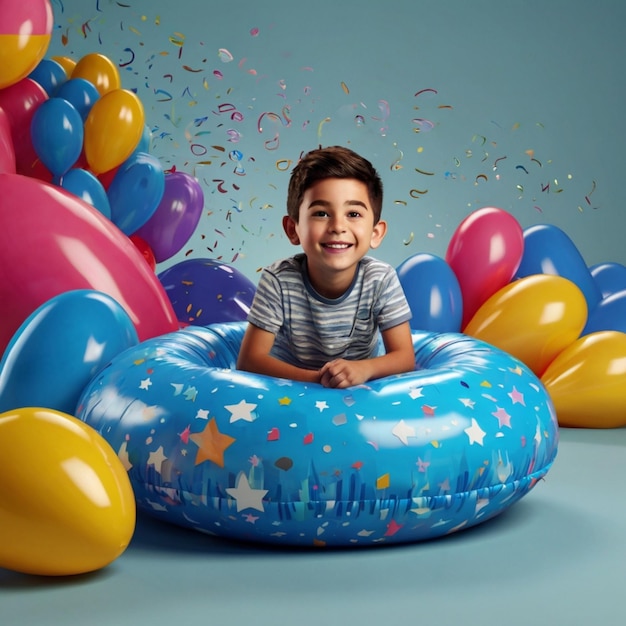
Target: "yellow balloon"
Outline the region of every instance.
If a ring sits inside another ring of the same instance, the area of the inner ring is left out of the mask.
[[[0,34],[0,89],[7,87],[18,82],[30,74],[44,57],[48,49],[51,37],[49,34],[33,34],[26,36],[18,34]]]
[[[143,105],[137,96],[129,90],[117,89],[105,94],[94,103],[85,121],[83,146],[86,158],[90,169],[97,175],[108,171],[119,165],[129,157],[139,142],[145,126]]]
[[[480,307],[463,332],[496,346],[521,360],[537,375],[541,374],[552,360],[565,348],[578,339],[587,319],[587,305],[582,291],[572,282],[560,276],[539,274],[525,277],[511,283],[494,294]]]
[[[92,428],[74,417],[51,409],[28,407],[0,413],[0,527],[3,539],[0,543],[0,567],[35,575],[73,575],[97,570],[109,564],[126,549],[135,530],[136,509],[133,491],[124,466],[108,443]]]
[[[122,86],[118,70],[114,63],[107,57],[98,53],[91,53],[82,57],[76,64],[71,74],[71,78],[82,78],[87,80],[95,86],[101,96]]]
[[[71,77],[74,70],[77,64],[77,62],[70,57],[66,56],[52,56],[52,60],[53,60],[60,64],[63,68],[65,70],[66,76]]]
[[[601,428],[613,428],[626,426],[626,334],[618,331],[599,331],[580,338],[556,357],[543,374],[541,379],[553,402],[559,424],[566,427]]]

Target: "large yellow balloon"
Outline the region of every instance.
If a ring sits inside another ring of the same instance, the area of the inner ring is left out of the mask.
[[[121,88],[121,81],[118,69],[112,61],[107,57],[98,53],[92,53],[84,56],[77,62],[71,74],[71,78],[82,78],[87,80],[95,86],[101,96],[109,92]]]
[[[128,546],[135,528],[136,510],[132,488],[124,466],[108,443],[92,428],[72,416],[49,409],[28,407],[0,414],[0,529],[2,533],[0,544],[0,567],[34,575],[73,575],[100,569],[116,559]]]
[[[580,338],[556,357],[546,370],[541,378],[554,404],[558,421],[561,426],[593,428],[614,428],[626,425],[626,334],[618,331],[599,331]]]
[[[119,165],[129,157],[139,142],[145,127],[143,107],[138,97],[132,91],[121,89],[116,89],[105,94],[94,103],[87,117],[84,127],[84,151],[90,169],[97,175],[108,171]]]
[[[539,274],[528,276],[511,283],[497,292],[481,306],[464,330],[465,334],[478,338],[498,347],[521,360],[537,375],[541,375],[550,362],[565,348],[578,339],[587,319],[587,305],[582,291],[572,282],[560,276]]]

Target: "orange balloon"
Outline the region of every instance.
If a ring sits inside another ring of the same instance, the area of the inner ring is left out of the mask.
[[[125,468],[115,452],[96,430],[70,415],[52,409],[29,407],[17,409],[0,414],[0,474],[2,481],[0,492],[0,525],[4,538],[0,543],[0,567],[35,575],[75,575],[100,569],[113,561],[126,549],[133,535],[136,521],[136,508],[133,491]]]
[[[53,60],[60,64],[65,71],[67,77],[71,77],[72,74],[77,64],[77,62],[70,57],[66,56],[52,56],[52,60]]]
[[[525,277],[511,283],[497,292],[482,305],[464,329],[464,333],[490,343],[516,357],[528,366],[536,375],[540,375],[556,356],[579,337],[587,319],[587,305],[582,291],[572,282],[560,276],[540,274]]]
[[[131,154],[138,144],[144,129],[144,109],[137,95],[128,90],[116,89],[105,94],[94,103],[87,117],[84,127],[84,150],[88,165],[92,172],[97,175],[110,170],[124,162]]]
[[[71,74],[71,78],[82,78],[87,80],[93,84],[102,96],[121,87],[121,82],[118,70],[114,63],[107,57],[98,53],[91,53],[82,57],[77,63]]]
[[[626,426],[626,334],[618,331],[600,331],[583,336],[560,353],[547,368],[541,378],[553,402],[559,424],[566,427],[601,428],[613,428]]]

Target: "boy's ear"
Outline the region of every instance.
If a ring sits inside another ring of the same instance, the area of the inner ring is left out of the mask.
[[[284,215],[282,222],[283,228],[290,242],[294,245],[300,245],[300,240],[296,230],[296,222],[288,215]]]
[[[381,219],[374,227],[372,233],[370,247],[373,249],[377,248],[381,243],[386,233],[387,229],[387,223]]]

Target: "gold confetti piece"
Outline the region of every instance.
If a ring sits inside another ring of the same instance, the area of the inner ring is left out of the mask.
[[[343,90],[345,94],[350,94],[349,89],[346,84],[346,83],[342,81],[341,84],[342,90]]]
[[[376,488],[379,489],[387,489],[390,485],[390,475],[387,473],[377,478],[376,484]]]

